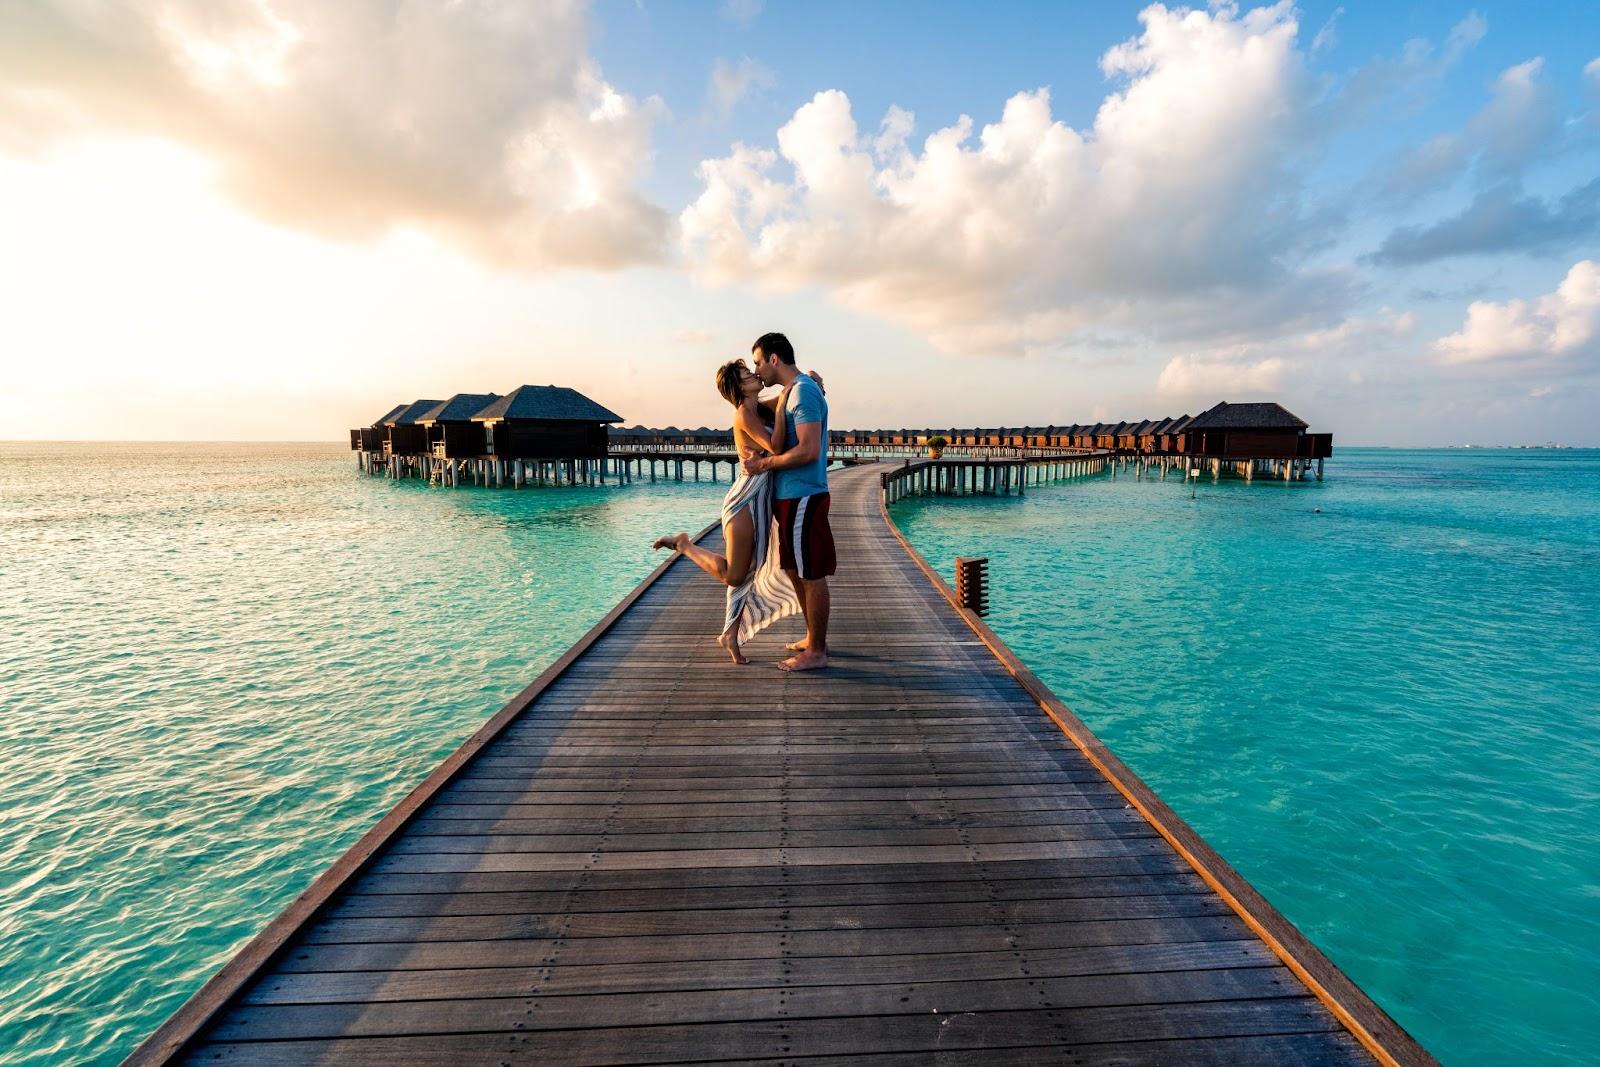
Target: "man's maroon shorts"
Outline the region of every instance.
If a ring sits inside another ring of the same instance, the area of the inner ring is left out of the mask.
[[[787,571],[797,571],[802,579],[813,580],[834,574],[836,569],[835,547],[828,519],[829,493],[819,493],[811,496],[791,499],[775,498],[775,513],[780,529],[780,567]]]

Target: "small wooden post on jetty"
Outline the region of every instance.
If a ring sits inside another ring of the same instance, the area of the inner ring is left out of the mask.
[[[957,600],[962,608],[981,617],[987,615],[989,606],[988,597],[988,559],[984,557],[957,557],[955,561],[955,590]]]

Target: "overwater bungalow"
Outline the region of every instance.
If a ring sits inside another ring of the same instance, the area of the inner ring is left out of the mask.
[[[1194,417],[1186,413],[1173,419],[1160,433],[1157,446],[1160,453],[1167,455],[1178,455],[1184,453],[1187,439],[1187,427]]]
[[[354,428],[350,430],[351,450],[365,453],[374,453],[383,451],[384,443],[387,438],[388,430],[387,422],[405,410],[408,405],[400,403],[381,416],[369,426]]]
[[[1158,454],[1158,444],[1159,436],[1163,428],[1173,421],[1171,417],[1157,420],[1151,420],[1142,427],[1136,442],[1137,451],[1144,455],[1151,455]]]
[[[487,454],[485,427],[483,423],[472,421],[473,417],[498,398],[498,394],[457,394],[423,413],[416,422],[426,430],[430,453],[437,458],[458,459],[478,457]]]
[[[636,425],[631,427],[613,428],[609,430],[608,438],[612,448],[643,449],[658,442],[659,432],[641,425]]]
[[[417,421],[424,415],[444,402],[436,399],[419,399],[392,414],[383,424],[389,429],[382,447],[385,456],[413,456],[427,454],[429,450],[427,432]]]
[[[1192,419],[1186,428],[1187,442],[1186,452],[1193,455],[1226,459],[1280,459],[1301,458],[1301,439],[1309,425],[1275,402],[1234,404],[1222,402]],[[1331,435],[1317,435],[1328,437],[1331,453]]]
[[[620,416],[573,389],[567,387],[523,385],[489,403],[470,418],[485,430],[484,455],[503,460],[549,459],[601,459],[607,455],[609,425],[623,421]]]

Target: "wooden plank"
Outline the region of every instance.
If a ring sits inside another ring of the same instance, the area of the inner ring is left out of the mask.
[[[704,1061],[708,1049],[721,1059],[989,1049],[994,1047],[1091,1045],[1097,1041],[1162,1040],[1326,1031],[1338,1026],[1313,998],[1305,997],[1173,1005],[1125,1005],[1087,1008],[850,1017],[835,1019],[783,1019],[742,1022],[562,1030],[262,1042],[211,1043],[195,1049],[194,1063],[298,1064],[328,1062],[389,1067],[396,1063],[453,1065],[469,1061],[582,1065]]]
[[[278,962],[279,973],[370,970],[421,970],[447,968],[548,966],[558,958],[564,966],[672,961],[914,954],[929,951],[1027,951],[1037,948],[1069,948],[1236,940],[1249,935],[1236,915],[1219,914],[1079,923],[1022,924],[1009,929],[992,923],[963,927],[910,927],[886,929],[777,931],[575,939],[538,938],[492,941],[297,945]]]
[[[767,888],[781,885],[795,892],[811,886],[916,885],[979,881],[996,888],[1010,881],[1047,880],[1060,884],[1081,878],[1151,876],[1192,870],[1173,854],[1156,850],[1147,854],[1096,858],[985,861],[973,864],[930,863],[697,868],[670,870],[564,871],[552,872],[489,872],[465,874],[410,874],[370,871],[352,883],[351,893],[401,892],[474,893],[509,891],[536,891],[568,893],[583,889],[620,894],[661,889],[680,892],[701,888]]]
[[[579,913],[597,911],[691,911],[699,909],[756,908],[772,905],[774,897],[771,886],[751,887],[676,887],[649,890],[581,889],[551,891],[380,893],[351,893],[325,913],[328,919],[406,916]],[[783,898],[792,907],[838,907],[846,905],[917,904],[957,901],[1035,900],[1086,897],[1164,895],[1208,892],[1204,883],[1188,871],[1175,874],[1066,879],[1027,879],[993,882],[976,877],[966,882],[894,883],[869,882],[839,885],[785,887]]]
[[[1104,812],[1101,818],[1075,823],[991,827],[899,827],[888,829],[847,829],[812,831],[769,829],[756,831],[631,833],[608,830],[591,833],[408,834],[393,844],[390,855],[530,853],[559,853],[598,850],[617,852],[645,852],[720,849],[788,849],[986,845],[1040,842],[1098,841],[1153,836],[1153,831],[1137,814],[1119,809]]]
[[[505,996],[585,994],[785,986],[884,984],[924,980],[931,975],[959,975],[971,981],[1016,977],[1023,964],[1011,949],[996,951],[928,952],[850,957],[847,962],[831,957],[794,957],[670,962],[455,969],[343,971],[270,975],[254,986],[241,1002],[246,1004],[368,1003]],[[1272,966],[1277,960],[1258,939],[1193,943],[1122,945],[1029,950],[1025,962],[1030,974],[1047,977],[1205,970],[1230,967]]]
[[[908,800],[887,793],[882,797],[850,801],[752,801],[733,799],[684,805],[656,801],[641,811],[630,813],[634,818],[677,818],[687,814],[712,815],[813,815],[820,816],[894,812],[913,813],[949,809],[940,798]],[[465,795],[431,807],[430,812],[472,811],[481,815],[500,813],[533,817],[607,813],[614,803],[603,798],[550,800],[547,793],[529,801],[520,794]],[[1127,800],[1108,785],[1081,784],[1060,794],[963,798],[958,810],[968,813],[1059,810],[1086,807],[1125,807]]]
[[[984,980],[911,981],[888,984],[817,984],[624,993],[549,995],[538,989],[531,994],[373,1003],[241,1006],[219,1021],[210,1036],[215,1041],[269,1041],[392,1035],[576,1029],[600,1025],[626,1027],[771,1020],[788,1017],[812,1019],[867,1015],[880,1017],[1013,1010],[1033,1008],[1076,1009],[1109,1005],[1185,1005],[1193,1003],[1276,999],[1305,992],[1294,976],[1281,966],[1144,973],[1111,973],[1089,977],[1023,976],[1021,965],[1013,965],[1012,975]],[[849,961],[835,961],[847,972]]]
[[[556,814],[530,818],[512,814],[498,815],[493,806],[485,806],[491,817],[473,817],[460,814],[460,806],[437,806],[410,826],[407,838],[437,835],[487,834],[607,834],[748,832],[780,829],[792,832],[861,830],[896,831],[936,827],[975,829],[1117,822],[1138,817],[1124,806],[1089,805],[1048,811],[951,814],[942,803],[931,802],[919,810],[907,806],[893,812],[826,816],[791,816],[783,813],[764,816],[657,816],[649,818],[616,815],[609,810],[579,816]]]
[[[941,1067],[1033,1067],[1042,1062],[1069,1062],[1077,1067],[1164,1067],[1179,1063],[1188,1067],[1329,1067],[1363,1061],[1366,1052],[1345,1032],[1316,1032],[1312,1033],[1209,1037],[1194,1039],[1078,1044],[1057,1043],[1049,1045],[924,1052],[809,1057],[805,1067],[834,1067],[839,1064],[864,1065],[871,1067],[922,1067],[933,1059]],[[733,1064],[795,1064],[790,1058],[770,1058],[726,1061]]]
[[[996,900],[921,902],[906,904],[841,904],[822,907],[784,906],[706,910],[575,912],[324,919],[307,930],[302,938],[305,945],[483,941],[525,938],[598,938],[713,933],[847,929],[889,930],[905,927],[930,928],[981,924],[1094,923],[1142,919],[1226,914],[1226,906],[1211,894],[1185,894],[1030,900]]]
[[[821,847],[805,848],[689,849],[661,852],[613,852],[445,854],[387,854],[375,862],[374,870],[420,872],[607,870],[630,869],[673,870],[723,866],[827,865],[859,863],[932,862],[966,864],[978,859],[1070,858],[1158,854],[1163,851],[1162,839],[1153,834],[1149,837],[1075,842],[1035,842],[964,845]]]

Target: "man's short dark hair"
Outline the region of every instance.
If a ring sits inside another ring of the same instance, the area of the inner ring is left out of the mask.
[[[796,363],[796,359],[793,347],[787,338],[781,333],[774,332],[765,334],[758,338],[752,347],[752,351],[760,351],[764,356],[775,357],[784,363],[792,366]]]

